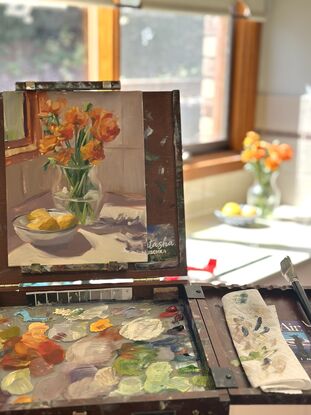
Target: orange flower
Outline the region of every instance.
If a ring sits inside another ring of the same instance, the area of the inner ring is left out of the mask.
[[[98,109],[94,109],[92,113],[91,117],[94,122],[91,131],[92,135],[99,141],[109,142],[115,139],[118,135],[120,131],[117,121],[113,114],[102,110],[100,114]]]
[[[85,112],[80,110],[79,107],[71,107],[65,114],[65,119],[68,124],[72,124],[76,126],[82,127],[86,126],[89,120],[89,115]]]
[[[62,149],[53,155],[54,158],[56,162],[62,165],[67,165],[71,157],[74,152],[74,149],[72,148],[64,148],[66,149]]]
[[[254,153],[254,158],[257,160],[259,160],[265,157],[266,155],[266,150],[262,148],[259,147]]]
[[[95,107],[89,111],[89,115],[93,122],[97,121],[105,114],[107,114],[107,112],[101,108]]]
[[[39,150],[41,154],[45,154],[55,149],[56,145],[58,144],[58,140],[57,136],[53,135],[45,135],[39,142]]]
[[[242,162],[252,164],[256,163],[256,168],[271,171],[278,169],[282,162],[291,159],[293,156],[293,151],[291,147],[287,144],[280,144],[276,139],[271,143],[260,139],[260,135],[253,131],[249,131],[244,139],[243,144],[244,149],[241,154],[241,158]]]
[[[92,164],[96,164],[101,160],[105,158],[103,146],[102,142],[101,142],[97,140],[90,140],[86,145],[82,146],[80,151],[83,159],[90,162]]]
[[[72,124],[66,124],[58,126],[54,125],[50,126],[50,130],[52,131],[55,136],[57,136],[59,141],[68,141],[72,139],[74,134],[74,125]]]
[[[265,167],[269,170],[274,171],[278,169],[282,161],[277,151],[274,151],[270,153],[270,157],[269,155],[265,160]]]
[[[278,148],[278,152],[280,157],[283,161],[292,159],[293,155],[293,150],[290,145],[289,145],[285,143],[284,144],[280,144]]]
[[[257,147],[259,143],[260,138],[259,134],[258,134],[253,131],[249,131],[243,141],[243,145],[245,149],[246,148],[254,145]]]
[[[255,161],[255,155],[254,151],[250,149],[245,149],[241,154],[241,161],[245,163],[253,161]]]
[[[39,96],[39,105],[40,111],[39,116],[42,117],[46,117],[50,115],[51,114],[58,115],[65,106],[67,102],[65,98],[61,98],[57,100],[53,101],[50,99],[45,100],[45,96],[41,96],[40,98]]]

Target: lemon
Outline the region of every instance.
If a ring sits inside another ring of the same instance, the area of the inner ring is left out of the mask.
[[[242,208],[241,215],[244,217],[251,217],[256,216],[257,212],[257,211],[256,207],[249,205],[244,205]]]
[[[50,231],[59,230],[60,228],[56,220],[51,216],[43,216],[38,218],[27,224],[27,228],[34,230],[48,230]]]
[[[239,216],[241,213],[241,208],[239,204],[234,202],[227,202],[223,207],[221,211],[223,215],[230,217],[235,216]]]
[[[56,218],[56,220],[61,230],[62,229],[66,229],[71,227],[77,223],[77,217],[71,214],[65,214]]]
[[[44,208],[38,208],[40,209],[36,209],[30,212],[27,216],[28,221],[32,221],[42,217],[48,217],[50,216],[48,211]]]

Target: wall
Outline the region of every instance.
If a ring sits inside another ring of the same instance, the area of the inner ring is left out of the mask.
[[[310,23],[311,9],[311,0],[268,0],[267,17],[263,27],[261,46],[256,118],[255,130],[262,130],[263,138],[269,140],[278,139],[293,146],[295,153],[295,159],[283,164],[278,182],[282,192],[282,203],[287,204],[311,205],[311,96],[305,94],[307,85],[311,85],[311,55],[309,51],[308,42],[311,37],[311,27]],[[246,191],[251,179],[247,172],[241,171],[212,176],[185,183],[186,216],[188,220],[200,216],[207,214],[220,207],[226,201],[232,200],[244,203]]]
[[[311,14],[311,2],[307,0],[268,0],[267,20],[264,25],[260,61],[256,123],[256,128],[265,131],[264,137],[268,139],[276,138],[292,145],[295,150],[295,158],[292,162],[284,164],[282,174],[279,181],[282,191],[283,203],[296,204],[307,206],[311,203],[311,165],[309,161],[311,156],[311,94],[306,94],[306,89],[311,83],[311,58],[308,45],[311,34],[310,18]]]

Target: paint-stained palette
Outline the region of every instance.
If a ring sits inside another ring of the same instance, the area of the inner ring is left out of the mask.
[[[35,307],[12,307],[0,310],[0,339],[1,353],[0,368],[2,409],[51,406],[60,406],[78,399],[101,399],[106,400],[110,397],[117,397],[121,398],[172,391],[187,392],[204,390],[210,386],[210,379],[206,371],[202,368],[194,347],[183,309],[182,304],[143,302],[97,302],[60,305],[42,305]]]

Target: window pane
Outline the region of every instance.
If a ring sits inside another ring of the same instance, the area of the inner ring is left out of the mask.
[[[0,4],[0,90],[14,89],[16,81],[31,80],[45,81],[64,80],[80,80],[86,78],[86,49],[84,43],[84,22],[83,9],[75,7],[36,7],[23,4],[11,4]]]
[[[124,9],[121,16],[121,73],[122,89],[163,90],[179,89],[181,93],[181,108],[183,141],[185,145],[226,141],[227,121],[227,103],[228,91],[230,44],[230,25],[228,16],[221,16],[193,14],[187,14],[157,11]]]

